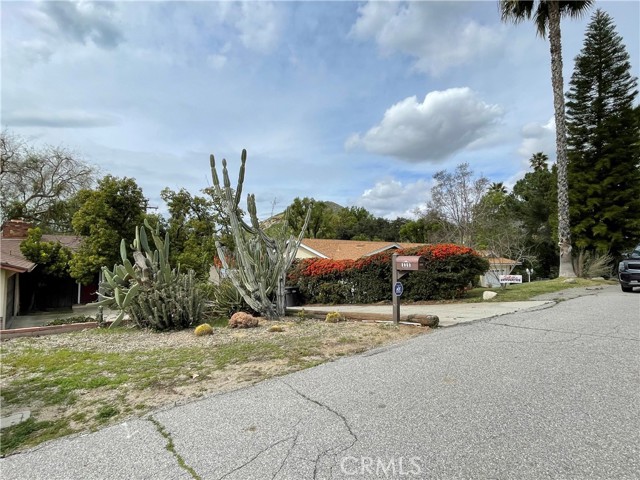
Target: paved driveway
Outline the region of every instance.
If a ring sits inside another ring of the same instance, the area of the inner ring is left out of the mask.
[[[623,294],[611,288],[590,296],[564,301],[549,309],[519,312],[440,330],[395,346],[379,349],[204,400],[154,413],[151,419],[134,420],[87,436],[57,441],[26,454],[12,456],[0,461],[2,478],[248,479],[367,478],[461,478],[536,479],[543,478],[628,479],[640,477],[640,294]]]

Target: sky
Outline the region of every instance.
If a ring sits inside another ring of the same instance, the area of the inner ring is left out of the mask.
[[[255,193],[260,219],[283,210],[298,196],[365,208],[378,217],[411,217],[428,202],[434,173],[467,162],[475,173],[510,187],[528,171],[531,154],[542,151],[555,161],[555,141],[548,41],[537,36],[533,23],[502,24],[497,1],[401,2],[237,2],[231,1],[15,2],[1,1],[1,127],[35,145],[62,145],[100,169],[100,173],[134,178],[152,205],[165,212],[160,190],[185,188],[194,195],[212,184],[208,155],[228,160],[232,186],[236,183],[242,148],[248,152],[244,193]],[[597,7],[610,14],[630,56],[633,76],[640,76],[640,1],[599,1],[583,18],[562,20],[564,80],[567,86],[591,16]]]

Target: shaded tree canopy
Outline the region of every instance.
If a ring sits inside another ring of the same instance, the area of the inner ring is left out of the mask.
[[[558,272],[557,261],[557,198],[556,191],[557,185],[555,164],[550,170],[547,164],[547,156],[541,152],[533,155],[530,160],[532,170],[515,184],[512,192],[514,212],[522,226],[524,238],[532,253],[537,258],[536,270],[540,276],[547,277],[556,276]]]
[[[161,197],[167,204],[169,215],[166,227],[171,243],[170,259],[173,264],[178,264],[183,268],[194,270],[199,278],[207,278],[216,253],[215,240],[216,234],[225,245],[232,248],[233,242],[228,230],[229,226],[229,221],[221,206],[220,201],[216,202],[216,196],[211,196],[210,198],[193,195],[183,188],[176,192],[166,187],[161,193]]]
[[[144,222],[147,201],[141,189],[132,178],[119,178],[108,175],[99,180],[96,190],[81,190],[77,196],[80,207],[73,217],[72,224],[75,234],[84,237],[82,245],[71,260],[71,275],[82,283],[89,283],[103,266],[112,266],[120,261],[119,247],[122,238],[130,245],[135,235],[135,228]]]
[[[308,209],[311,209],[309,221],[305,234],[306,237],[313,238],[330,238],[334,234],[333,225],[333,216],[334,212],[327,202],[317,201],[311,198],[307,197],[302,198],[296,197],[288,208],[288,214],[287,218],[288,226],[293,232],[300,232],[306,218]]]
[[[69,263],[73,255],[70,249],[64,246],[59,242],[42,241],[42,230],[38,227],[29,230],[27,238],[20,244],[21,253],[29,260],[37,264],[41,267],[44,274],[56,277],[64,277],[68,275],[69,271]]]
[[[75,208],[71,203],[74,196],[80,190],[91,187],[95,179],[96,169],[84,161],[75,153],[63,147],[46,145],[38,148],[29,145],[22,139],[4,130],[0,136],[1,159],[0,168],[0,210],[3,221],[14,218],[21,218],[47,231],[56,232],[67,232],[71,230],[71,217]]]

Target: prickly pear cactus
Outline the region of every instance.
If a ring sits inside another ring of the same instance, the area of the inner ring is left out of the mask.
[[[199,322],[202,315],[204,299],[197,284],[194,272],[181,273],[179,268],[172,269],[169,263],[169,243],[168,234],[162,239],[157,226],[154,230],[146,220],[144,227],[136,227],[136,237],[131,247],[134,264],[129,260],[125,243],[123,239],[120,248],[122,263],[114,266],[113,270],[103,267],[102,271],[103,277],[99,291],[99,305],[118,310],[118,316],[111,326],[118,326],[127,314],[140,327],[148,327],[158,330],[185,328]],[[155,250],[150,247],[146,230],[149,230]]]

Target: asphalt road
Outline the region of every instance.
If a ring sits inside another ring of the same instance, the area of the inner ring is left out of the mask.
[[[640,293],[624,294],[611,287],[592,295],[564,301],[551,308],[515,313],[439,330],[395,346],[383,348],[268,381],[244,389],[154,413],[151,419],[138,419],[85,436],[56,441],[32,451],[0,460],[0,474],[3,479],[312,479],[412,478],[473,479],[635,479],[640,477]]]

